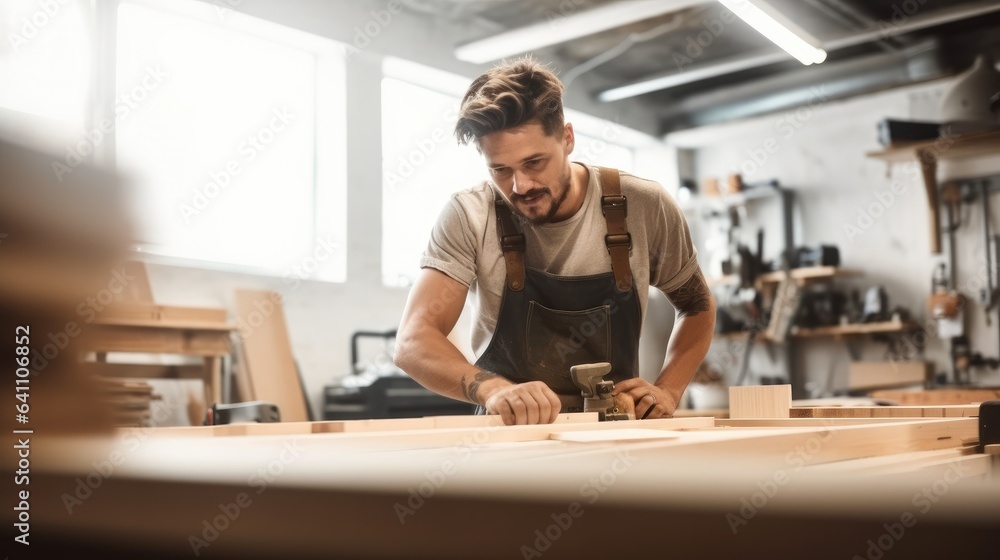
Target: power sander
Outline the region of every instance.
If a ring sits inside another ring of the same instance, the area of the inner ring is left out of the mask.
[[[613,394],[615,386],[614,381],[602,379],[613,368],[609,362],[590,363],[570,367],[571,379],[581,390],[584,401],[583,412],[597,412],[600,421],[623,420],[635,420],[634,407],[627,396],[620,396],[616,398]]]

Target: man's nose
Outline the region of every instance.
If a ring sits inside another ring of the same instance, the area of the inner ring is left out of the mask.
[[[515,170],[513,173],[513,192],[516,194],[523,195],[531,190],[533,183],[523,172]]]

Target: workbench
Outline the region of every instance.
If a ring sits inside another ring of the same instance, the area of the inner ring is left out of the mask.
[[[555,425],[503,427],[496,416],[473,416],[131,429],[103,437],[43,439],[33,448],[32,493],[33,543],[48,551],[115,557],[299,558],[365,557],[486,558],[877,558],[996,558],[1000,536],[1000,455],[978,452],[976,417],[930,417],[721,419],[698,417],[598,423],[593,413],[561,415]],[[100,474],[107,463],[115,463],[111,477]]]

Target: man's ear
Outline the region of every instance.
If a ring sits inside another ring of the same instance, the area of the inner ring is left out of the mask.
[[[575,134],[571,123],[566,123],[564,126],[564,136],[563,140],[566,148],[566,154],[568,155],[572,153],[574,149],[575,145]]]

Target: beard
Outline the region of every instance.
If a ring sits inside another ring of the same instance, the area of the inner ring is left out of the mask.
[[[510,201],[516,214],[524,221],[536,225],[550,223],[567,198],[570,190],[571,172],[567,166],[567,171],[560,179],[562,190],[557,198],[553,197],[551,189],[546,186],[521,195],[511,193]],[[524,201],[535,197],[541,197],[539,203],[549,199],[549,206],[547,210],[538,209],[530,215],[522,210],[522,206],[534,207],[534,205],[528,204]]]

